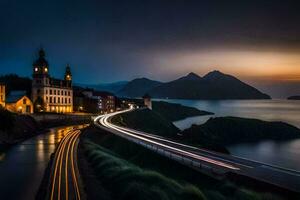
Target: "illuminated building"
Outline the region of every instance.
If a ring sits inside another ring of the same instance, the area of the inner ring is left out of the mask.
[[[6,94],[5,85],[0,83],[0,106],[5,107]]]
[[[95,91],[92,89],[86,89],[81,93],[85,96],[84,103],[87,111],[92,112],[108,113],[113,112],[116,110],[116,106],[115,97],[114,95],[108,92],[100,91]]]
[[[31,100],[26,95],[26,91],[11,91],[9,95],[7,96],[6,101],[5,108],[10,111],[12,112],[25,114],[29,114],[33,113],[33,104]]]
[[[64,80],[57,79],[50,77],[49,72],[49,65],[45,57],[45,53],[42,48],[39,52],[39,57],[33,64],[33,70],[32,93],[32,98],[34,105],[35,111],[39,112],[43,112],[43,111],[47,112],[66,113],[73,112],[73,96],[72,81],[72,77],[71,70],[69,65],[67,65],[65,73]]]

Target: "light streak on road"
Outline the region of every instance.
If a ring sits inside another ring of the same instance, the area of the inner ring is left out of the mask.
[[[208,167],[213,171],[217,171],[221,169],[220,173],[232,172],[235,174],[244,176],[270,184],[274,186],[286,189],[294,192],[299,193],[300,189],[300,172],[283,168],[265,163],[250,160],[220,153],[204,149],[194,147],[176,142],[163,137],[131,129],[126,127],[122,127],[111,123],[110,120],[113,116],[126,112],[133,111],[132,107],[126,110],[108,114],[99,116],[95,118],[94,123],[97,126],[107,131],[148,148],[167,157],[195,168],[199,167],[200,171],[202,167]],[[196,165],[187,164],[190,162],[195,163],[193,162],[199,163]]]
[[[76,171],[77,167],[76,162],[77,162],[75,154],[77,153],[77,147],[76,143],[78,142],[78,138],[81,132],[80,130],[70,130],[66,135],[61,141],[56,151],[55,156],[53,162],[53,167],[52,171],[53,173],[51,179],[51,185],[50,200],[56,199],[60,200],[61,199],[81,199],[78,181],[78,177]]]
[[[144,133],[123,127],[118,126],[113,124],[109,122],[109,119],[115,115],[120,114],[124,112],[128,112],[132,110],[132,108],[129,109],[124,111],[120,111],[118,112],[105,115],[98,116],[94,121],[105,127],[109,129],[112,129],[116,131],[126,137],[130,137],[141,141],[149,143],[158,147],[159,148],[178,154],[184,156],[182,157],[187,157],[202,161],[232,170],[239,170],[239,168],[233,165],[210,158],[186,151],[167,144],[162,143],[162,142],[167,142],[171,144],[176,144],[180,146],[190,147],[190,146],[182,144],[177,143],[166,139],[149,134]]]

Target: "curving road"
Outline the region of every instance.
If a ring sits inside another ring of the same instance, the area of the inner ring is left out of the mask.
[[[50,187],[51,185],[50,193],[47,198],[51,200],[55,199],[59,200],[62,199],[66,200],[71,199],[81,199],[81,195],[79,185],[79,178],[77,164],[77,151],[78,139],[81,131],[77,129],[69,131],[60,143],[55,153],[52,169]]]
[[[143,146],[164,156],[177,161],[199,171],[206,172],[215,176],[222,177],[229,172],[271,184],[281,188],[284,188],[291,191],[299,193],[300,189],[300,172],[274,166],[267,164],[219,153],[182,144],[179,143],[166,138],[135,130],[128,128],[115,125],[110,122],[112,117],[119,114],[132,111],[133,108],[126,110],[99,116],[94,119],[94,124],[100,128],[110,132],[131,141]]]

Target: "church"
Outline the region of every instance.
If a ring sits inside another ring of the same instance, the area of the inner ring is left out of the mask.
[[[32,99],[34,106],[35,112],[49,112],[64,113],[68,113],[73,112],[73,96],[72,81],[72,77],[71,70],[68,64],[65,69],[64,79],[62,80],[51,77],[49,73],[49,66],[48,62],[45,58],[45,52],[42,48],[39,51],[39,57],[33,64],[33,70],[32,93]]]

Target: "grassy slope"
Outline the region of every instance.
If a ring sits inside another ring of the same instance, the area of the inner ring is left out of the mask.
[[[170,103],[162,101],[153,101],[153,110],[161,115],[165,118],[171,121],[175,121],[183,119],[188,117],[197,116],[209,115],[213,114],[213,113],[205,111],[202,111],[192,107],[182,106],[184,105],[174,103]]]
[[[223,146],[237,143],[250,142],[257,142],[257,141],[270,139],[271,140],[285,140],[299,138],[300,136],[300,130],[294,126],[281,122],[268,122],[260,120],[255,119],[251,119],[232,117],[219,117],[209,119],[205,124],[201,125],[193,125],[191,128],[187,129],[182,132],[184,140],[194,143],[202,142],[214,144]]]
[[[86,157],[90,163],[100,183],[105,189],[105,198],[108,199],[107,194],[111,194],[111,199],[213,199],[250,199],[255,200],[280,199],[276,196],[263,192],[254,192],[242,186],[237,186],[229,182],[219,181],[213,179],[181,165],[174,161],[169,160],[142,147],[119,137],[97,130],[89,130],[82,135],[81,146],[84,150]]]
[[[180,132],[178,128],[174,126],[172,122],[165,118],[163,116],[156,112],[152,111],[148,109],[141,109],[143,110],[138,110],[126,113],[124,113],[113,118],[112,121],[113,123],[139,130],[142,130],[146,132],[160,135],[169,136],[174,136],[179,132]]]
[[[173,137],[177,135],[180,131],[178,128],[173,125],[172,121],[174,121],[182,119],[193,116],[208,115],[213,113],[202,111],[195,108],[184,106],[177,104],[160,101],[153,101],[153,110],[144,109],[122,114],[115,117],[112,120],[113,123],[139,130],[145,131],[146,132],[160,135],[169,137]]]

